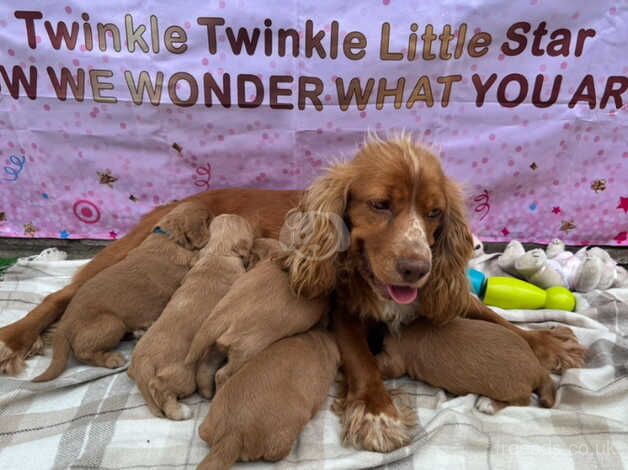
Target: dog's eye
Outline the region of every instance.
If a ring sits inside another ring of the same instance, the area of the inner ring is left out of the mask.
[[[439,218],[442,214],[442,210],[438,209],[433,209],[428,213],[428,217],[432,219],[434,219]]]
[[[380,212],[390,211],[391,210],[391,206],[390,201],[386,200],[372,200],[368,202],[369,207],[374,210]]]

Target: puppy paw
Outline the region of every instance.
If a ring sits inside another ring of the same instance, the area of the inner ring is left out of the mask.
[[[4,342],[0,340],[0,374],[15,375],[19,374],[25,367],[25,360],[24,362],[25,355],[23,356],[19,351],[15,351]]]
[[[197,392],[204,398],[210,401],[213,396],[213,386],[211,385],[209,386],[198,386]]]
[[[27,359],[36,355],[41,355],[43,354],[44,346],[44,341],[42,338],[42,336],[38,336],[37,338],[27,353],[25,357],[25,359]]]
[[[479,396],[474,407],[479,411],[485,414],[492,415],[496,413],[496,408],[494,404],[493,400],[485,396]]]
[[[104,366],[108,368],[113,369],[121,367],[126,364],[126,360],[124,356],[118,352],[114,352],[116,353],[111,353],[107,355],[105,359]]]
[[[163,412],[169,419],[174,420],[186,420],[192,418],[192,411],[188,405],[174,401],[173,402],[165,404]]]

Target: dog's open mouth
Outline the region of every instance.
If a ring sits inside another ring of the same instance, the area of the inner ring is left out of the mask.
[[[417,297],[418,293],[418,288],[409,286],[397,285],[385,285],[387,293],[390,297],[394,301],[399,304],[409,304],[415,301]]]
[[[397,304],[406,305],[415,301],[418,295],[418,287],[403,285],[386,284],[380,281],[374,274],[368,261],[364,255],[363,260],[362,275],[372,287],[375,292],[379,294],[382,298],[396,302]]]

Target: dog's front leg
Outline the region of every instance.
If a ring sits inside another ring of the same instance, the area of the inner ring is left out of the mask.
[[[346,384],[346,396],[336,404],[344,430],[344,443],[362,449],[381,452],[389,452],[405,445],[410,441],[412,429],[416,421],[414,413],[405,407],[400,409],[395,405],[389,392],[385,387],[375,359],[369,349],[367,339],[367,327],[361,319],[346,312],[335,312],[333,325],[341,355]]]

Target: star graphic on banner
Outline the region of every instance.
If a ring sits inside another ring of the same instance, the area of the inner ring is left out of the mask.
[[[556,214],[560,214],[562,211],[560,207],[558,206],[554,206],[552,209],[552,213]]]
[[[135,195],[131,194],[129,196],[129,200],[131,200],[133,202],[137,202],[138,198]]]
[[[538,168],[538,164],[537,166],[536,162],[534,162],[530,164],[530,168],[534,171]]]
[[[620,197],[620,201],[618,207],[617,205],[617,209],[623,209],[625,213],[628,212],[628,197]]]
[[[501,233],[504,235],[502,236],[507,236],[511,233],[510,232],[505,226],[501,231]]]
[[[175,143],[172,144],[172,148],[179,153],[181,153],[183,149],[182,148],[179,144],[175,142]]]
[[[66,230],[64,228],[59,234],[60,238],[63,239],[68,239],[70,237],[70,233]]]
[[[108,185],[111,188],[113,188],[113,183],[115,183],[118,179],[118,178],[112,175],[111,170],[107,170],[104,172],[97,172],[97,174],[99,178],[99,183]]]
[[[628,232],[624,231],[622,232],[621,232],[613,239],[619,244],[621,244],[626,241],[628,236]]]
[[[118,235],[117,232],[116,232],[112,230],[112,231],[109,232],[109,236],[114,240],[116,240]]]

